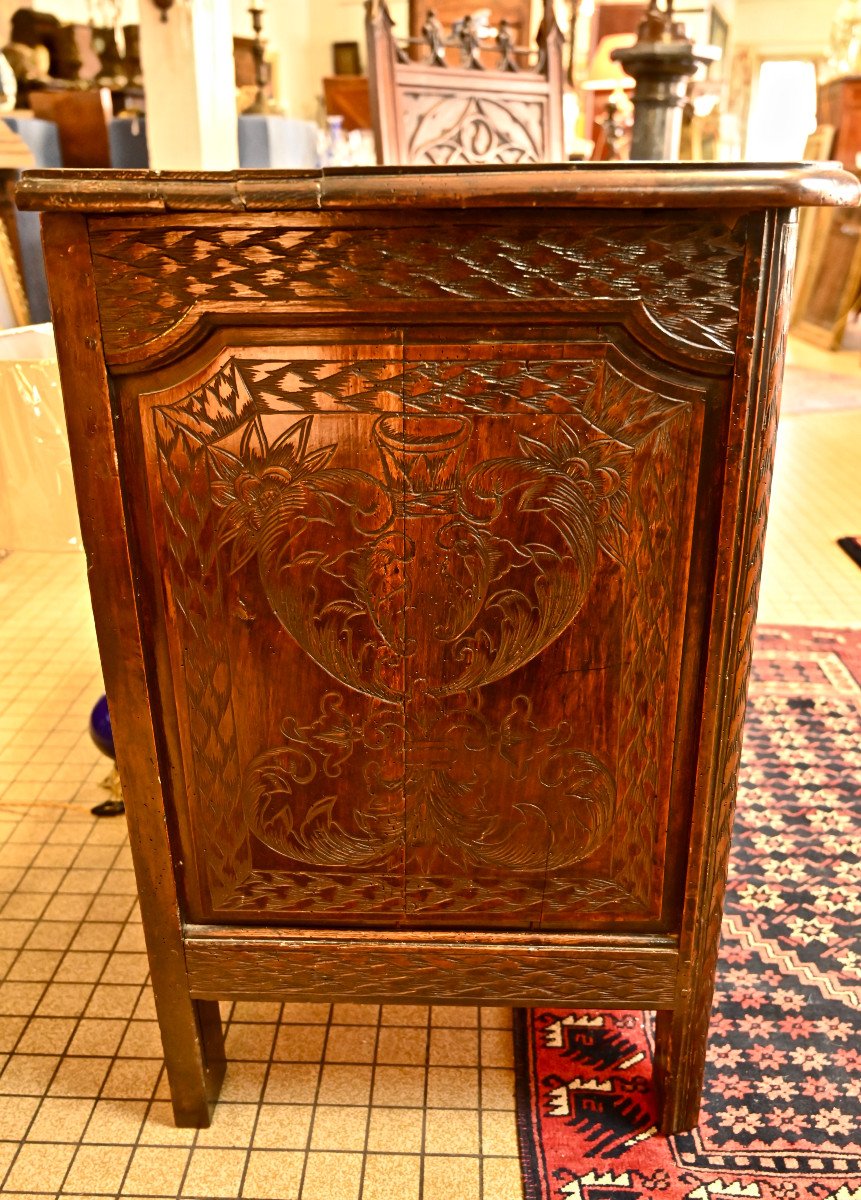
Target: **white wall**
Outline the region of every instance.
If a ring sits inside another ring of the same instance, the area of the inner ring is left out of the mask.
[[[162,22],[155,8],[148,3],[141,6],[141,58],[143,74],[147,84],[147,140],[151,168],[159,170],[231,170],[238,165],[237,127],[235,103],[231,0],[191,0],[172,9],[167,22]]]
[[[824,53],[828,47],[832,23],[841,0],[737,0],[732,32],[734,45],[750,47],[759,53],[776,54],[803,51],[810,56]]]
[[[366,68],[366,52],[364,0],[285,0],[278,0],[267,7],[264,32],[276,57],[276,79],[279,101],[291,115],[313,119],[317,116],[318,98],[322,96],[322,79],[333,73],[331,43],[355,41],[359,45],[362,68]],[[408,34],[408,0],[388,0],[397,33]]]
[[[764,60],[784,58],[822,59],[828,52],[833,21],[841,0],[738,0],[732,34],[735,69],[733,77],[733,107],[739,119],[739,136],[746,158],[767,160],[802,157],[806,138],[815,126],[815,80],[793,96],[794,103],[783,104],[776,95],[760,88],[760,69]]]

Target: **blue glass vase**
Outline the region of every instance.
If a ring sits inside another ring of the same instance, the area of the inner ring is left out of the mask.
[[[109,710],[106,696],[102,695],[93,708],[90,716],[89,731],[93,741],[102,753],[115,760],[115,751]]]

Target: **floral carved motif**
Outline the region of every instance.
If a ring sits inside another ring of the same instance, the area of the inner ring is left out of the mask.
[[[237,455],[211,446],[212,495],[221,512],[218,537],[234,572],[255,557],[268,604],[307,656],[337,682],[376,704],[364,720],[349,715],[338,693],[324,695],[317,723],[302,729],[289,717],[282,727],[286,745],[255,759],[246,775],[243,794],[248,824],[265,843],[297,860],[332,867],[389,861],[411,843],[431,843],[445,857],[515,870],[564,867],[585,856],[607,835],[615,797],[614,780],[595,757],[573,745],[566,722],[549,729],[534,725],[528,698],[516,695],[498,727],[482,713],[481,688],[516,671],[556,638],[578,612],[591,582],[599,549],[620,559],[624,552],[628,449],[607,439],[584,440],[566,420],[554,419],[548,442],[521,434],[518,455],[480,463],[461,479],[458,465],[473,428],[468,417],[379,416],[372,427],[383,477],[332,465],[336,443],[308,449],[314,417],[299,417],[270,445],[262,421],[248,420]],[[360,762],[368,803],[354,808],[350,830],[333,821],[333,782],[347,759]],[[502,821],[489,804],[487,761],[501,757],[518,792],[517,821]],[[528,513],[529,539],[514,541]]]
[[[507,98],[503,104],[489,97],[431,92],[407,92],[403,94],[406,124],[410,130],[408,156],[412,165],[466,165],[488,163],[512,164],[541,162],[543,157],[545,104],[542,100],[518,101]]]
[[[192,649],[183,668],[203,710],[192,724],[202,765],[216,778],[215,747],[233,747],[230,656],[212,640],[223,624],[195,611],[190,558],[205,545],[207,572],[218,571],[227,611],[249,623],[265,611],[321,673],[313,705],[281,717],[277,737],[243,758],[233,816],[220,815],[224,839],[251,835],[306,879],[294,899],[300,908],[337,910],[358,887],[378,911],[468,911],[481,895],[475,871],[522,875],[523,905],[579,903],[595,910],[633,890],[601,875],[573,878],[563,873],[606,843],[617,811],[617,768],[568,716],[549,718],[516,683],[494,688],[546,652],[571,625],[590,593],[599,566],[627,572],[631,522],[637,513],[635,449],[688,407],[631,383],[593,362],[513,359],[468,363],[364,361],[337,367],[319,359],[231,360],[184,400],[153,410],[164,478],[173,480],[194,462],[191,494],[168,492],[177,603],[200,650]],[[225,880],[221,903],[230,908],[268,908],[274,889],[288,906],[287,886],[245,846],[230,849],[246,877]],[[493,414],[490,388],[509,398],[512,417]],[[488,457],[481,449],[491,427],[501,452]],[[392,411],[400,390],[408,408]],[[210,708],[217,725],[204,730]],[[215,848],[206,870],[217,869]]]

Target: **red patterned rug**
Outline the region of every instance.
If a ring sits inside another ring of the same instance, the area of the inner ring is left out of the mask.
[[[651,1014],[537,1009],[517,1015],[516,1042],[519,1087],[518,1120],[526,1200],[709,1200],[713,1197],[749,1197],[764,1200],[861,1200],[861,647],[861,631],[761,628],[757,637],[715,1005],[701,1121],[694,1132],[665,1139],[655,1133],[656,1104],[651,1081],[653,1023]]]

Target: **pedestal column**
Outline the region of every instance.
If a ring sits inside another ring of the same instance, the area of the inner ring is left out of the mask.
[[[683,25],[673,20],[672,0],[668,0],[665,12],[658,9],[658,0],[651,0],[650,7],[638,30],[638,39],[634,46],[613,51],[610,58],[623,64],[625,72],[637,81],[633,96],[634,118],[630,156],[631,160],[677,160],[679,156],[683,110],[689,81],[700,65],[715,61],[721,53],[716,47],[695,45],[686,35]]]
[[[141,57],[146,85],[147,135],[150,168],[157,170],[226,170],[238,167],[237,118],[232,24],[230,0],[189,0],[172,6],[163,17],[152,0],[140,0]]]

